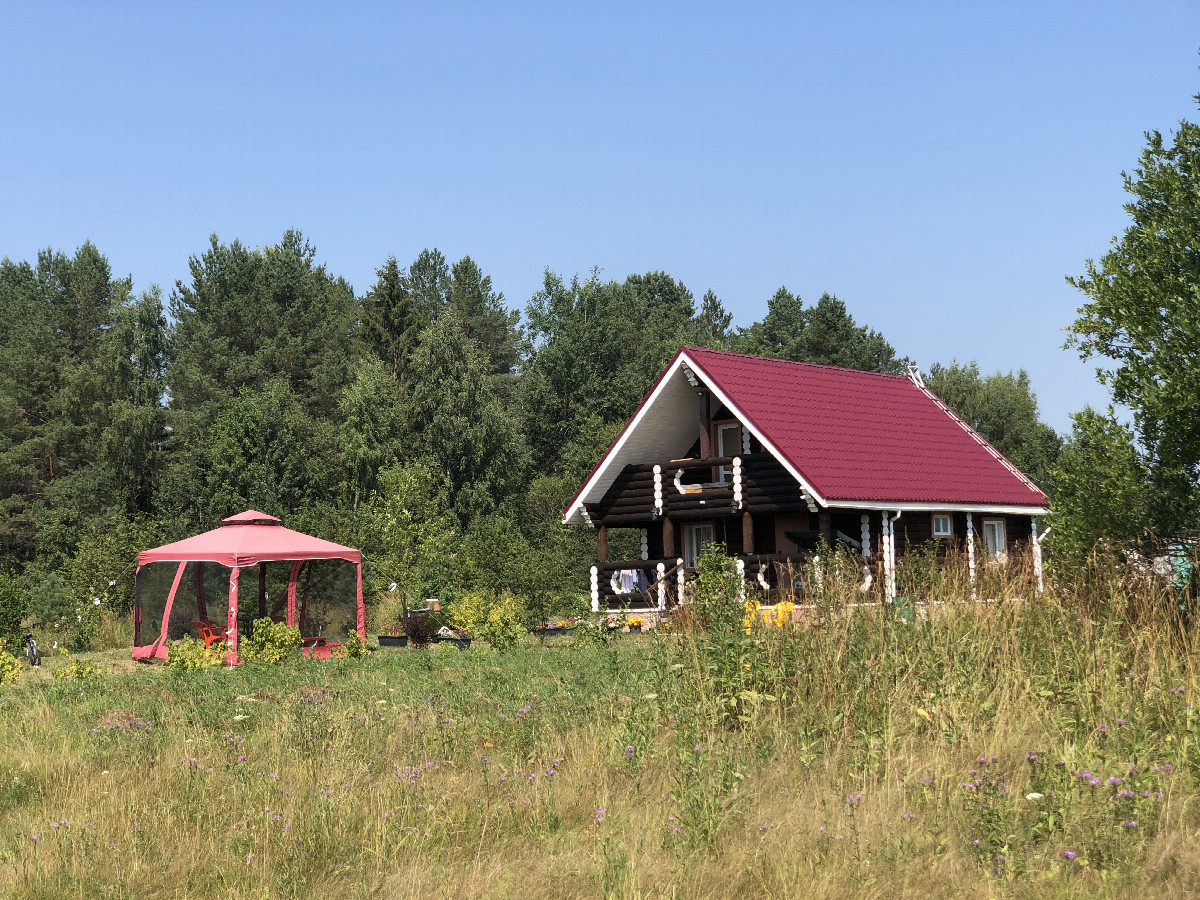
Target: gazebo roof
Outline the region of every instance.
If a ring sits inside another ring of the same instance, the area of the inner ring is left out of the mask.
[[[354,563],[361,563],[360,551],[283,527],[279,519],[254,510],[247,511],[225,519],[220,527],[204,533],[139,553],[138,566],[156,562],[215,562],[230,568],[253,565],[262,562],[328,559],[339,559]]]

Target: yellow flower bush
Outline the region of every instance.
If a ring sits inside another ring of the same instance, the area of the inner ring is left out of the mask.
[[[21,667],[21,661],[5,650],[5,640],[0,637],[0,687],[15,682],[19,676]]]
[[[795,603],[788,601],[783,601],[775,605],[774,612],[774,625],[776,628],[783,629],[791,627],[794,621],[793,615],[795,608]]]
[[[746,634],[750,634],[757,618],[760,608],[758,601],[751,599],[747,599],[744,604],[744,612],[742,624]]]

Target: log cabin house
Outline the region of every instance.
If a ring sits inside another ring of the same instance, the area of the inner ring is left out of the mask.
[[[661,612],[683,599],[686,579],[706,544],[722,544],[736,559],[745,578],[776,594],[784,562],[800,562],[805,554],[841,543],[862,555],[865,582],[889,600],[896,596],[896,555],[933,539],[967,551],[973,578],[977,555],[997,560],[1028,549],[1041,581],[1039,519],[1047,512],[1044,492],[926,388],[915,366],[903,377],[686,347],[677,353],[564,511],[564,524],[587,524],[597,532],[597,562],[591,569],[590,588],[593,611],[624,608]],[[608,529],[628,528],[640,530],[640,559],[609,560]]]

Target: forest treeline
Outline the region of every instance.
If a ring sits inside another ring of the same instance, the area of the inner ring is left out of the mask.
[[[275,245],[257,249],[213,237],[165,299],[157,287],[135,295],[130,277],[115,277],[102,251],[88,242],[71,254],[47,249],[33,261],[0,261],[0,607],[30,615],[45,622],[68,615],[77,603],[97,596],[123,610],[132,603],[136,551],[214,527],[222,517],[252,507],[281,517],[289,526],[364,550],[368,591],[392,586],[409,597],[446,596],[471,587],[515,592],[538,614],[578,602],[594,552],[592,534],[560,525],[562,508],[678,347],[691,345],[899,374],[909,362],[878,332],[857,322],[842,301],[829,293],[810,304],[781,286],[761,320],[740,328],[712,290],[700,298],[664,271],[633,275],[621,281],[547,273],[521,314],[511,308],[470,256],[451,264],[437,249],[423,251],[406,267],[390,256],[362,294],[318,261],[317,250],[293,230]],[[1042,486],[1076,488],[1094,457],[1068,441],[1074,472],[1062,472],[1063,440],[1041,420],[1026,372],[982,374],[975,363],[951,362],[929,371],[927,384]]]

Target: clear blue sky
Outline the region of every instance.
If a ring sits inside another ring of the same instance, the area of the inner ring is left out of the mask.
[[[1200,3],[992,3],[737,4],[393,4],[81,4],[5,2],[0,8],[0,256],[29,260],[45,246],[70,250],[90,238],[139,289],[158,282],[168,292],[212,234],[257,246],[277,241],[288,226],[303,229],[328,267],[364,292],[389,253],[407,264],[427,245],[476,259],[513,306],[523,306],[548,268],[567,275],[599,267],[607,278],[662,268],[700,295],[713,288],[743,326],[759,318],[781,283],[811,301],[827,290],[926,369],[932,362],[977,359],[986,371],[1027,368],[1048,422],[1063,431],[1073,410],[1107,401],[1088,366],[1060,347],[1082,297],[1063,282],[1126,227],[1120,171],[1134,168],[1146,129],[1168,130],[1198,114],[1193,96],[1200,90]]]

